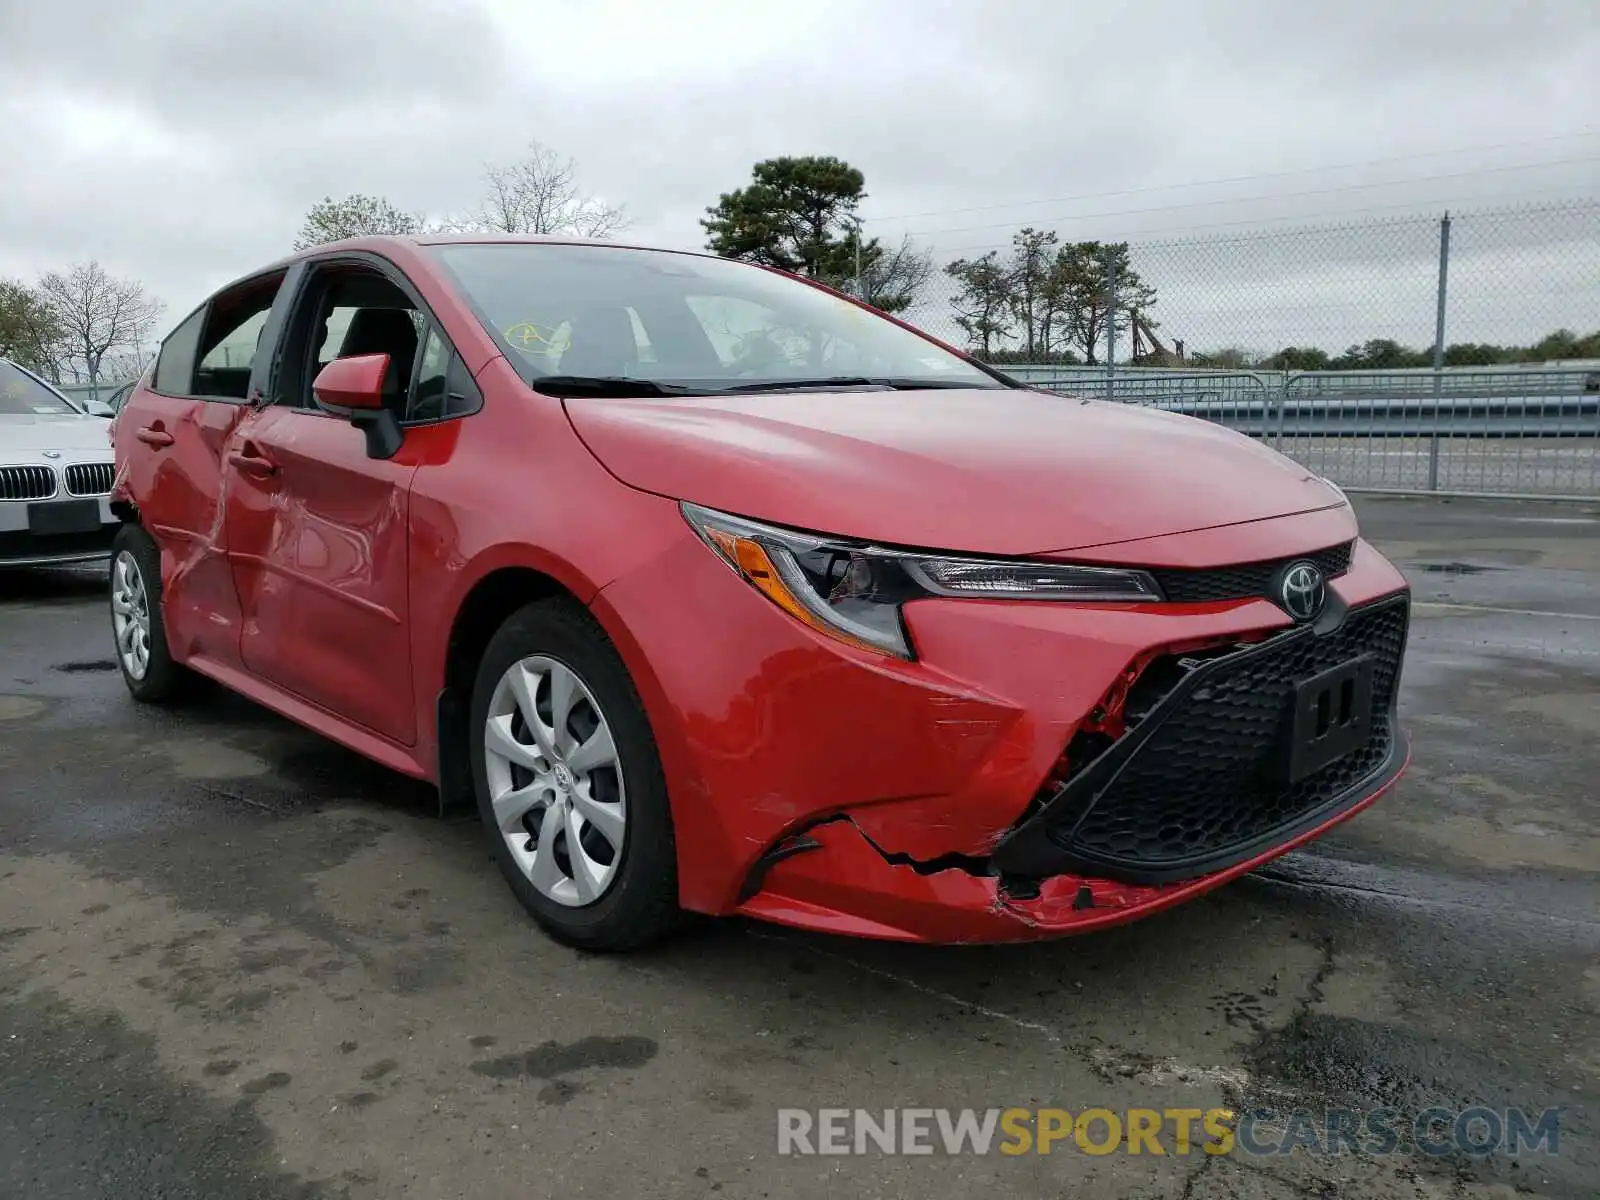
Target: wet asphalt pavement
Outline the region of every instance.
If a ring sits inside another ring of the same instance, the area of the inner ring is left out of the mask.
[[[855,943],[733,922],[708,922],[642,957],[586,957],[550,943],[530,925],[494,872],[475,821],[438,821],[430,793],[219,690],[173,712],[135,707],[114,670],[100,579],[82,571],[0,576],[0,1198],[580,1196],[859,1197],[1594,1197],[1600,1188],[1600,506],[1360,499],[1364,531],[1406,570],[1418,597],[1401,698],[1416,757],[1396,791],[1307,851],[1167,915],[1097,936],[1020,948],[954,950]],[[1556,1153],[1291,1155],[1087,1154],[1065,1142],[1048,1155],[779,1157],[778,1107],[1212,1108],[1266,1108],[1260,1129],[1278,1130],[1296,1108],[1560,1110]]]

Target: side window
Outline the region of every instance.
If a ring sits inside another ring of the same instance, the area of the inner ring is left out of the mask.
[[[428,423],[477,411],[482,397],[443,330],[412,299],[408,292],[384,273],[363,265],[331,263],[317,266],[291,318],[275,403],[288,407],[316,408],[313,392],[315,376],[334,359],[384,353],[390,361],[383,382],[384,404],[405,424]]]
[[[445,397],[448,372],[452,356],[450,348],[436,327],[430,329],[422,351],[415,383],[404,418],[408,422],[436,421],[445,415]]]
[[[409,423],[431,422],[475,413],[481,405],[481,394],[460,356],[443,336],[437,326],[432,326],[426,338],[405,419]]]
[[[199,357],[189,394],[200,397],[242,401],[247,398],[252,371],[260,346],[260,341],[285,274],[280,273],[268,277],[255,279],[218,295],[211,304],[198,350]]]
[[[157,392],[172,396],[185,396],[191,394],[196,354],[207,313],[207,306],[203,306],[168,335],[162,343],[154,374],[153,389]]]
[[[225,334],[221,340],[207,351],[198,364],[197,375],[203,378],[211,378],[240,368],[249,369],[253,363],[271,307],[262,309],[245,319],[243,323]]]
[[[359,301],[347,296],[339,296],[335,291],[320,330],[321,339],[316,359],[317,369],[350,352],[344,347],[352,323],[363,306]],[[410,321],[416,336],[420,339],[427,324],[427,316],[413,308],[407,307],[408,302],[402,299],[388,303],[400,306]]]
[[[409,386],[420,352],[426,322],[404,290],[374,269],[340,263],[317,265],[291,317],[273,403],[288,407],[315,409],[314,382],[318,373],[335,359],[385,353],[389,360],[382,387],[385,405],[403,420],[409,401]]]
[[[466,416],[478,411],[482,405],[482,394],[458,353],[452,353],[448,375],[444,417]]]

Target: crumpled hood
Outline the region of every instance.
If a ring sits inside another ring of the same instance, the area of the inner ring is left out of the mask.
[[[21,453],[31,457],[45,450],[102,452],[109,459],[111,451],[108,435],[109,421],[105,418],[83,415],[0,414],[0,458]]]
[[[1036,554],[1140,539],[1342,506],[1344,499],[1311,472],[1248,438],[1208,422],[1155,410],[1019,390],[927,390],[923,391],[801,392],[657,399],[568,398],[565,408],[580,437],[604,465],[626,484],[661,495],[783,525],[905,546],[1006,555]]]

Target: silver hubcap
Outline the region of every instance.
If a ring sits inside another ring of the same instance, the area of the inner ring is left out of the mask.
[[[128,675],[135,680],[142,680],[148,670],[150,655],[150,619],[148,595],[138,564],[130,553],[123,551],[116,556],[111,576],[113,624],[119,656]]]
[[[547,656],[531,656],[509,667],[495,688],[484,729],[487,780],[496,823],[515,861],[539,893],[560,904],[577,907],[596,902],[611,887],[621,861],[626,831],[626,802],[620,765],[608,721],[585,682],[565,664]]]

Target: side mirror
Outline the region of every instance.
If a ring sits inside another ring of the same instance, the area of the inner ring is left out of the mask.
[[[313,395],[318,404],[325,409],[344,415],[351,410],[369,411],[384,408],[382,390],[389,363],[389,354],[377,353],[335,359],[322,368],[313,382]]]
[[[335,415],[342,416],[365,433],[369,458],[390,459],[400,448],[402,432],[394,412],[384,404],[383,385],[391,357],[386,352],[334,359],[321,369],[313,382],[313,395],[318,406]]]
[[[91,399],[84,402],[88,414],[93,416],[107,418],[114,416],[116,412],[110,404],[97,400]]]

